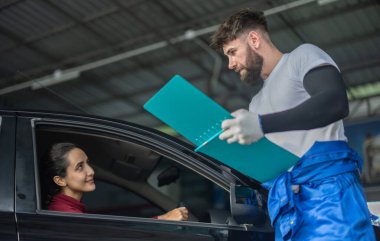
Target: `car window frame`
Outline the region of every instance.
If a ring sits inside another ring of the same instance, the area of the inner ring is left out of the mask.
[[[229,193],[230,184],[229,184],[228,180],[223,179],[220,173],[218,173],[204,164],[190,156],[180,156],[168,151],[172,148],[164,145],[164,149],[168,152],[163,152],[157,148],[163,146],[157,144],[154,140],[150,140],[148,136],[143,136],[149,140],[142,141],[137,137],[133,138],[128,131],[120,128],[108,126],[109,125],[95,124],[90,122],[66,120],[50,118],[34,118],[31,119],[33,130],[33,143],[35,175],[35,181],[37,205],[36,212],[43,214],[49,213],[50,211],[42,209],[41,204],[41,200],[40,193],[41,195],[40,185],[37,155],[36,136],[36,129],[38,126],[45,125],[60,128],[66,128],[81,129],[81,131],[73,131],[73,133],[77,133],[102,132],[105,138],[113,138],[109,135],[118,136],[122,140],[132,142],[149,148],[161,155],[165,155],[172,160],[200,175],[217,185],[221,188]],[[113,219],[116,217],[120,217],[124,220],[129,218],[145,220],[150,220],[150,218],[139,217],[123,216],[100,214],[87,214],[86,212],[85,216],[89,215],[98,218],[104,216],[109,216]],[[221,225],[225,227],[234,227],[238,230],[241,230],[242,225],[232,225],[211,223],[195,222],[193,223],[198,223],[202,226],[205,224],[210,225],[213,227]],[[187,163],[193,164],[188,161],[181,163],[178,159],[182,160],[191,158],[191,162],[195,162],[201,167],[195,168],[197,165],[184,165]],[[217,180],[222,180],[224,183],[224,187],[218,184]],[[201,168],[207,169],[209,173],[205,174],[207,172]],[[176,221],[168,221],[171,222],[178,222]],[[60,130],[59,132],[64,132]]]
[[[118,136],[122,136],[124,140],[136,140],[135,143],[144,145],[174,160],[180,159],[184,158],[196,163],[203,168],[207,169],[207,165],[196,159],[191,155],[187,156],[186,152],[193,152],[185,145],[176,143],[172,138],[169,144],[161,145],[152,142],[152,138],[149,138],[150,132],[143,133],[146,140],[143,142],[139,141],[140,133],[132,133],[129,129],[137,128],[126,124],[120,124],[115,127],[111,125],[112,121],[93,118],[84,118],[80,116],[53,115],[46,113],[26,113],[17,113],[16,138],[16,158],[21,150],[22,155],[27,155],[27,159],[21,161],[15,160],[16,167],[19,165],[24,166],[24,171],[28,172],[27,178],[22,177],[21,167],[17,172],[16,185],[24,186],[23,190],[28,189],[28,195],[23,197],[17,194],[15,202],[17,209],[15,209],[17,218],[20,222],[19,230],[22,237],[36,237],[44,230],[39,223],[45,222],[54,229],[58,223],[69,222],[71,227],[74,228],[73,223],[88,224],[94,227],[93,225],[112,224],[112,226],[105,226],[104,232],[109,234],[109,231],[115,230],[126,231],[125,226],[133,225],[138,233],[144,230],[149,233],[154,230],[168,232],[173,232],[173,235],[179,234],[210,235],[214,237],[217,235],[225,235],[231,232],[232,234],[252,232],[267,232],[260,227],[254,227],[250,225],[225,224],[184,221],[157,220],[149,218],[95,214],[78,214],[50,211],[41,209],[40,203],[36,202],[40,195],[39,184],[39,173],[36,173],[37,168],[36,125],[44,123],[50,125],[55,125],[72,127],[73,123],[82,130],[84,126],[102,132],[110,133],[110,129],[114,131],[122,131],[122,135],[118,132],[114,133]],[[223,179],[227,183],[229,179],[224,179],[225,178],[222,174],[212,170],[208,170],[210,175],[203,176],[211,181],[210,177]],[[173,153],[173,149],[177,149],[179,148],[184,152]],[[164,152],[157,151],[155,147],[160,148],[164,148]],[[165,135],[158,137],[165,140]],[[153,130],[152,135],[156,135]],[[22,153],[22,151],[27,151],[27,153]],[[19,150],[19,146],[23,147]]]

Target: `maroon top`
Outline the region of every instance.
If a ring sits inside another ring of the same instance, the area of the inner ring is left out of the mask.
[[[85,205],[81,202],[71,197],[61,193],[54,195],[48,207],[48,210],[53,211],[71,212],[74,213],[85,213]],[[154,216],[153,219],[158,219],[158,216]]]
[[[69,212],[76,213],[84,213],[85,211],[85,205],[81,202],[71,197],[61,193],[54,195],[48,207],[48,210],[55,211]]]

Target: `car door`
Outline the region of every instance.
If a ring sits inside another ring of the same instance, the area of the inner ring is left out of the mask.
[[[89,130],[96,131],[97,135],[107,135],[111,133],[119,135],[123,138],[147,145],[168,153],[176,154],[176,150],[168,147],[167,143],[157,141],[152,133],[139,130],[123,124],[109,125],[108,121],[104,123],[98,121],[92,122],[79,120],[69,120],[54,118],[30,118],[26,116],[18,118],[17,128],[16,153],[16,208],[20,240],[45,240],[49,239],[60,240],[166,240],[170,239],[187,240],[237,240],[232,237],[259,237],[251,240],[268,240],[265,235],[257,234],[260,232],[248,232],[246,226],[215,223],[207,223],[197,222],[156,220],[151,218],[146,218],[111,215],[89,214],[77,214],[47,211],[41,209],[41,202],[38,187],[36,153],[35,147],[36,143],[35,134],[36,126],[45,125],[59,129],[60,127],[80,129],[85,133]],[[180,156],[184,154],[178,151]]]
[[[14,165],[15,123],[15,119],[13,115],[5,113],[0,113],[0,182],[0,240],[17,240],[16,225],[14,213]]]

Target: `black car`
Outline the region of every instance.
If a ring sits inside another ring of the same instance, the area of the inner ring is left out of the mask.
[[[193,151],[194,146],[158,131],[137,125],[111,119],[73,114],[14,110],[1,110],[0,115],[0,240],[124,240],[187,240],[192,241],[205,240],[274,240],[273,230],[270,224],[266,209],[266,192],[259,183],[221,164],[213,159]],[[75,143],[85,150],[95,171],[96,191],[84,195],[83,201],[86,205],[86,214],[66,213],[46,210],[45,199],[46,187],[41,174],[41,160],[52,144],[65,141]],[[186,206],[190,213],[190,221],[173,221],[159,220],[151,218],[182,205]]]

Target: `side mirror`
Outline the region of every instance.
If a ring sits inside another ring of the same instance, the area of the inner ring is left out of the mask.
[[[230,204],[231,214],[235,221],[239,224],[245,224],[264,225],[266,222],[266,215],[265,210],[263,206],[261,198],[258,192],[251,188],[246,186],[236,186],[235,184],[231,184],[230,189]]]
[[[176,181],[179,177],[179,170],[177,167],[173,166],[171,166],[163,171],[157,176],[158,184],[159,187],[170,184]]]

